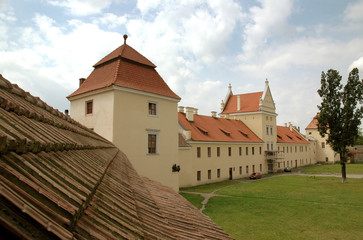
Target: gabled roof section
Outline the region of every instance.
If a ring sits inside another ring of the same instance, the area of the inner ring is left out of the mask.
[[[179,122],[183,127],[185,129],[191,131],[191,140],[195,141],[218,142],[235,142],[258,143],[262,143],[264,142],[246,126],[242,121],[238,120],[231,120],[223,118],[217,118],[209,116],[200,115],[194,114],[193,122],[189,122],[186,118],[186,114],[179,112],[178,115]],[[208,134],[205,134],[199,129],[203,128]]]
[[[0,75],[0,208],[0,228],[11,235],[9,239],[17,238],[26,239],[192,239],[231,239],[225,232],[180,195],[170,188],[138,175],[125,155],[111,143],[48,105],[38,98],[34,97],[17,86],[12,84]]]
[[[251,93],[235,95],[231,95],[228,101],[225,106],[224,111],[221,113],[224,114],[235,113],[252,112],[259,111],[259,107],[260,99],[263,93],[264,92],[254,92],[256,93]],[[238,111],[238,100],[240,104],[240,108]]]
[[[173,92],[155,69],[156,67],[154,64],[127,44],[125,43],[106,56],[94,65],[94,69],[92,72],[76,91],[69,95],[67,98],[71,98],[75,96],[96,90],[106,88],[112,86],[117,86],[127,88],[144,92],[151,93],[180,100],[180,97]]]
[[[277,126],[277,143],[309,143],[301,134],[297,132],[297,131],[293,126],[290,130],[290,127]]]

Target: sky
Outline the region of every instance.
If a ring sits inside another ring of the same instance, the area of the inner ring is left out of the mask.
[[[158,72],[173,91],[181,97],[180,106],[191,106],[199,109],[199,114],[210,115],[211,110],[220,112],[220,103],[225,97],[230,83],[234,94],[239,94],[263,91],[267,78],[276,105],[277,121],[279,125],[289,122],[304,129],[316,114],[321,100],[317,93],[320,86],[321,73],[331,69],[338,69],[345,83],[349,73],[356,66],[363,77],[363,0],[342,1],[338,0],[256,0],[110,0],[0,0],[0,72],[5,78],[63,112],[71,106],[66,97],[77,89],[80,78],[86,77],[92,72],[94,64],[113,50],[123,44],[123,35],[128,34],[127,43],[155,64]]]

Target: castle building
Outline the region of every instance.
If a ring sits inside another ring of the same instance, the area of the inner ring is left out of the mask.
[[[80,79],[79,88],[68,97],[71,109],[70,113],[71,117],[112,142],[126,154],[139,174],[160,182],[177,190],[179,185],[178,173],[172,169],[173,165],[178,166],[178,131],[177,108],[180,97],[173,92],[157,72],[154,64],[127,44],[126,43],[127,36],[125,35],[123,45],[119,47],[95,64],[92,73],[85,79]]]
[[[124,35],[124,44],[96,63],[93,72],[85,79],[81,79],[79,88],[67,97],[71,103],[71,117],[112,142],[124,151],[139,174],[160,182],[177,190],[184,187],[249,176],[252,172],[270,173],[280,171],[287,167],[292,168],[315,163],[323,158],[318,136],[311,134],[306,137],[290,123],[283,126],[277,126],[276,121],[277,113],[269,83],[266,79],[263,91],[251,93],[234,94],[230,84],[225,99],[221,102],[221,113],[213,111],[211,116],[199,115],[197,108],[178,106],[180,97],[173,92],[155,70],[156,66],[126,43],[127,36]]]
[[[179,107],[179,132],[184,138],[190,148],[179,148],[179,160],[181,168],[179,184],[181,188],[219,181],[247,177],[253,172],[270,173],[280,171],[287,167],[292,168],[314,163],[316,159],[312,157],[313,146],[290,122],[288,126],[276,126],[276,119],[275,106],[267,79],[264,91],[252,93],[234,95],[230,84],[225,98],[222,102],[220,117],[217,117],[216,112],[212,112],[211,116],[198,115],[196,108],[186,107]]]

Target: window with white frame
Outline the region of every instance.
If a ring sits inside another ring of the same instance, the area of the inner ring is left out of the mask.
[[[147,153],[150,154],[157,154],[158,152],[158,132],[156,131],[148,131],[148,146]]]
[[[153,102],[149,101],[148,104],[148,115],[151,116],[157,116],[158,114],[158,106],[156,102]]]

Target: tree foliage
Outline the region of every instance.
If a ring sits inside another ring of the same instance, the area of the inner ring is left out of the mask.
[[[359,127],[363,114],[363,81],[359,79],[359,72],[357,68],[354,68],[350,73],[346,84],[343,89],[343,85],[341,82],[342,77],[340,76],[338,71],[332,69],[328,70],[326,74],[322,71],[321,80],[321,88],[317,91],[322,100],[321,105],[318,105],[319,110],[318,121],[318,129],[321,136],[324,137],[327,135],[327,142],[335,152],[339,153],[340,157],[340,162],[342,166],[342,179],[344,183],[346,178],[345,168],[345,164],[347,160],[347,146],[354,145],[359,135]]]

